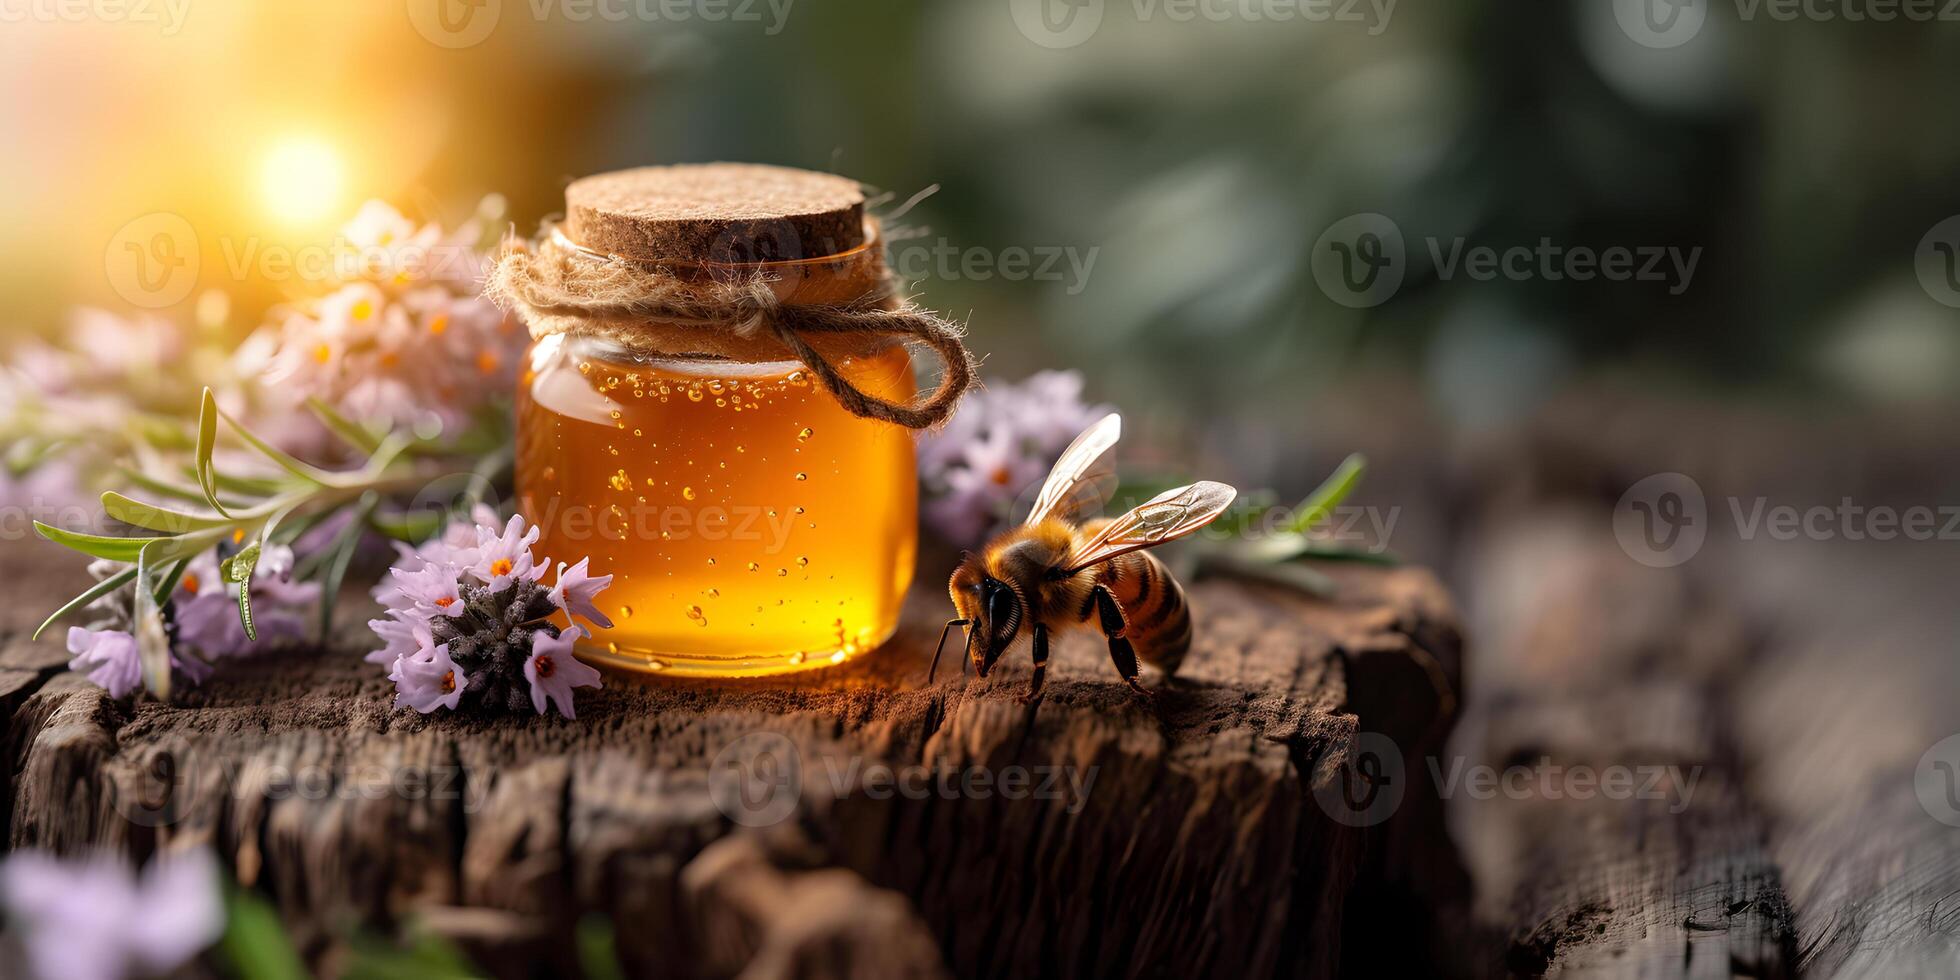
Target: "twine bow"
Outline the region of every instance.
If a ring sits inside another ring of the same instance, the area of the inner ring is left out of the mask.
[[[485,294],[502,308],[519,314],[535,340],[559,334],[599,336],[644,349],[746,359],[766,356],[773,345],[806,366],[849,413],[916,429],[931,429],[949,418],[963,395],[976,384],[977,364],[963,343],[959,325],[901,299],[889,275],[871,293],[845,305],[786,304],[776,295],[773,278],[762,272],[684,278],[667,267],[650,265],[587,249],[552,228],[536,245],[514,237],[507,240],[485,282]],[[901,404],[865,392],[844,376],[833,361],[839,352],[867,351],[892,341],[920,343],[932,349],[944,365],[940,380],[928,396]]]

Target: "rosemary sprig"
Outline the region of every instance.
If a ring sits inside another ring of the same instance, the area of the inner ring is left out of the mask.
[[[35,522],[41,536],[91,557],[130,565],[108,576],[55,611],[34,631],[37,637],[53,623],[134,583],[130,613],[143,661],[145,687],[162,698],[168,696],[171,663],[161,610],[192,558],[212,548],[234,548],[219,566],[225,584],[237,590],[238,613],[248,639],[256,639],[250,587],[258,561],[271,545],[290,543],[303,531],[345,509],[354,507],[354,518],[318,561],[307,562],[304,570],[322,576],[322,634],[330,622],[332,603],[361,538],[368,529],[414,541],[442,523],[441,518],[384,512],[379,505],[388,495],[418,488],[446,474],[439,454],[414,451],[422,441],[405,432],[372,433],[315,402],[309,405],[325,424],[366,459],[352,470],[327,470],[298,459],[266,442],[219,408],[209,388],[203,394],[188,473],[196,486],[183,486],[135,468],[124,469],[133,487],[181,503],[201,504],[204,510],[153,503],[110,490],[101,496],[106,515],[149,533],[127,537],[80,533]],[[221,425],[284,472],[271,478],[220,473],[214,461]]]

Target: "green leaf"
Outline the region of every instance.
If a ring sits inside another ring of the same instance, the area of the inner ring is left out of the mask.
[[[181,420],[153,413],[135,412],[128,417],[128,429],[132,438],[158,449],[184,450],[193,448],[194,443],[183,430]]]
[[[136,562],[143,549],[153,542],[168,540],[164,537],[113,537],[67,531],[35,520],[34,527],[43,537],[76,551],[98,558],[124,562]]]
[[[139,552],[136,568],[134,609],[132,615],[132,630],[136,639],[145,687],[158,698],[166,700],[170,697],[171,677],[170,642],[155,595],[157,587],[151,573],[158,556],[152,554],[154,545],[165,543],[173,539],[159,539]]]
[[[381,440],[357,423],[346,417],[317,397],[309,396],[305,402],[306,406],[332,432],[355,449],[364,454],[373,454],[381,445]]]
[[[1395,553],[1387,551],[1369,551],[1364,549],[1308,542],[1289,558],[1331,561],[1342,561],[1389,566],[1402,564],[1402,558]]]
[[[214,395],[207,386],[202,392],[194,460],[194,471],[207,503],[221,514],[227,514],[227,510],[217,496],[217,480],[212,458],[215,447],[219,414]]]
[[[1298,514],[1287,530],[1302,534],[1330,515],[1355,487],[1366,468],[1365,456],[1354,454],[1347,457],[1326,480],[1299,505]]]
[[[131,467],[119,466],[117,470],[121,476],[135,486],[155,494],[180,500],[202,504],[207,503],[207,499],[202,490],[195,487],[177,484],[155,477]],[[226,506],[239,506],[234,503]]]
[[[292,481],[253,477],[244,477],[217,472],[213,475],[218,488],[254,497],[268,497],[304,484],[297,484]]]
[[[220,573],[222,581],[229,583],[248,581],[261,552],[261,542],[255,540],[252,544],[220,562]]]
[[[365,464],[364,471],[372,475],[378,475],[385,470],[388,465],[398,458],[412,445],[418,441],[411,433],[399,430],[390,433],[374,451]]]
[[[326,642],[331,630],[333,612],[341,585],[369,518],[379,502],[379,495],[369,490],[359,499],[353,519],[330,546],[332,557],[328,560],[322,580],[319,639],[322,644]]]
[[[394,539],[413,544],[426,539],[442,526],[446,516],[443,511],[432,509],[392,513],[377,513],[370,516],[369,523],[376,531]]]
[[[255,541],[220,564],[221,578],[227,583],[237,586],[237,601],[240,619],[248,640],[256,642],[256,633],[251,604],[251,582],[256,564],[262,552],[262,541]]]
[[[42,633],[54,622],[125,585],[136,577],[136,568],[132,566],[122,570],[98,583],[74,598],[44,620],[36,629],[32,638],[38,640]]]
[[[575,938],[581,969],[587,980],[623,980],[624,976],[618,959],[616,945],[616,932],[612,923],[602,916],[588,913],[578,924]]]
[[[453,943],[439,936],[423,931],[412,931],[407,946],[395,944],[366,933],[356,935],[349,944],[349,959],[341,973],[342,980],[469,980],[483,975]]]
[[[159,606],[163,605],[171,593],[178,585],[191,559],[185,558],[176,561],[168,574],[158,582],[154,597]]]
[[[1338,586],[1332,578],[1306,565],[1244,559],[1224,549],[1200,553],[1199,562],[1200,574],[1219,574],[1271,583],[1295,589],[1320,598],[1332,598],[1338,591]]]
[[[277,912],[263,899],[251,892],[236,887],[228,889],[226,930],[217,948],[236,976],[262,980],[304,980],[308,975],[300,956],[287,937]]]
[[[102,493],[101,501],[106,512],[114,518],[137,527],[173,534],[181,534],[189,531],[224,526],[231,523],[230,518],[182,512],[135,500],[115,491]]]
[[[322,486],[336,486],[344,476],[308,464],[266,443],[232,417],[218,409],[219,414],[243,440],[282,468],[300,478]]]

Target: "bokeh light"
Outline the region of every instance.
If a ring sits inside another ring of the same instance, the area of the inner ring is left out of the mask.
[[[345,203],[346,166],[339,152],[326,140],[310,135],[297,135],[281,138],[266,154],[261,168],[260,188],[268,213],[283,224],[306,226],[337,219]]]

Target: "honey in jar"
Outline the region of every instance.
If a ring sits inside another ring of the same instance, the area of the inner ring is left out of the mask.
[[[539,551],[561,561],[589,555],[591,574],[613,574],[600,609],[613,623],[582,642],[581,655],[610,666],[683,675],[752,676],[830,665],[873,649],[893,632],[913,570],[918,527],[913,431],[890,422],[851,414],[801,361],[782,357],[645,348],[598,331],[545,336],[534,344],[518,393],[517,488],[520,511],[541,530]],[[854,181],[782,168],[717,165],[641,169],[587,178],[569,186],[563,237],[598,260],[670,263],[684,274],[757,271],[786,304],[844,303],[873,289],[884,276],[882,251]],[[916,392],[911,356],[901,343],[857,346],[829,362],[868,396],[903,402]]]

